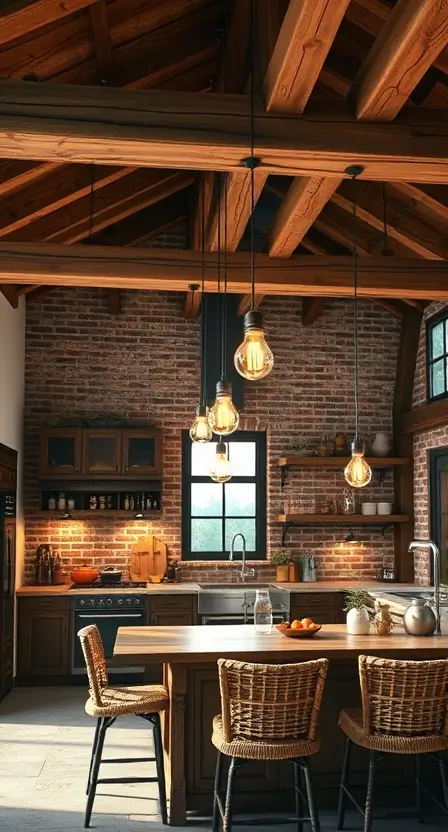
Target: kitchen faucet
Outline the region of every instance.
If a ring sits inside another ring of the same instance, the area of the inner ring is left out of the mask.
[[[440,619],[440,553],[438,548],[432,540],[424,540],[416,539],[409,544],[408,551],[410,552],[416,549],[423,548],[428,549],[432,552],[433,560],[434,586],[434,602],[436,621],[436,634],[441,634]]]
[[[234,560],[234,546],[236,538],[240,537],[242,541],[242,555],[241,578],[244,581],[248,577],[253,577],[254,573],[254,569],[250,569],[246,571],[246,541],[244,535],[241,533],[236,533],[233,537],[231,541],[230,551],[229,556],[229,560],[232,561]]]

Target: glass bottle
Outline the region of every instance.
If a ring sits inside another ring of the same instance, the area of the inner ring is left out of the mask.
[[[65,494],[64,492],[60,492],[58,498],[58,511],[65,511],[66,507],[66,501]]]
[[[254,622],[255,632],[261,634],[270,634],[272,629],[273,619],[272,610],[272,606],[268,590],[257,590],[254,606]]]

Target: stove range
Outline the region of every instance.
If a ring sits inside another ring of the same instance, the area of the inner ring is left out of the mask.
[[[99,590],[107,592],[109,590],[116,590],[122,588],[146,588],[146,582],[136,582],[123,580],[119,582],[111,584],[103,584],[98,580],[90,584],[73,584],[69,587],[72,591],[73,589],[80,590]]]

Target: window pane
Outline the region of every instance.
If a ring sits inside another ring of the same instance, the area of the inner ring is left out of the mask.
[[[202,552],[206,551],[215,552],[222,552],[222,521],[219,519],[191,519],[191,548],[192,552]]]
[[[193,483],[191,487],[191,516],[222,516],[222,485],[217,483],[209,482],[211,483]]]
[[[229,458],[231,465],[233,475],[238,476],[255,476],[255,457],[256,449],[255,442],[236,442],[232,443],[230,439],[229,446]]]
[[[431,334],[431,341],[432,359],[436,358],[442,355],[444,351],[444,322],[440,322],[440,323],[432,327]]]
[[[256,547],[255,544],[255,519],[227,519],[225,522],[225,547],[226,551],[230,551],[230,547],[232,538],[236,533],[240,532],[245,535],[246,543],[246,550],[249,552],[254,552]],[[241,551],[241,541],[239,538],[236,542],[236,551]]]
[[[226,516],[250,516],[254,517],[256,513],[255,500],[256,487],[254,483],[229,483],[225,485],[225,512]]]
[[[432,365],[431,372],[432,376],[431,381],[432,395],[435,396],[443,394],[445,390],[444,363],[443,359],[439,361]]]
[[[210,472],[214,456],[216,452],[216,447],[217,441],[210,441],[212,442],[202,444],[198,443],[192,443],[191,450],[192,476],[207,476]]]

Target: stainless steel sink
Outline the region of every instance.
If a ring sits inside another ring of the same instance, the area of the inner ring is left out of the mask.
[[[202,624],[236,624],[253,622],[254,606],[257,588],[269,590],[275,624],[288,618],[290,603],[290,592],[265,583],[241,583],[218,584],[208,583],[199,584],[201,591],[198,596],[198,612]]]
[[[239,591],[244,590],[251,590],[264,589],[268,590],[273,588],[271,584],[251,582],[244,582],[220,583],[207,582],[199,584],[201,590],[210,591],[218,591],[223,590],[227,591],[230,589]]]

